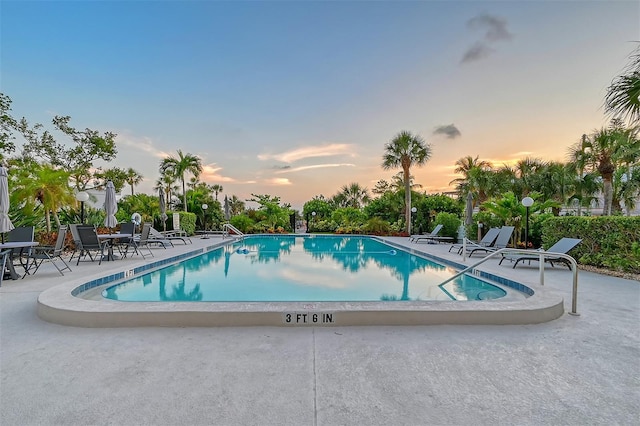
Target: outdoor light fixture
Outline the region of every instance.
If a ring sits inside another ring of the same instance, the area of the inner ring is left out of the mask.
[[[204,203],[201,206],[203,210],[203,234],[202,238],[205,239],[207,239],[208,238],[206,230],[206,211],[208,208],[208,204]]]
[[[75,197],[77,201],[81,202],[81,223],[84,224],[84,203],[89,200],[89,194],[86,192],[78,192]]]
[[[529,248],[528,247],[529,222],[529,208],[533,205],[534,201],[532,198],[527,196],[528,197],[523,198],[521,202],[524,207],[525,205],[526,211],[526,218],[525,237],[525,249]]]

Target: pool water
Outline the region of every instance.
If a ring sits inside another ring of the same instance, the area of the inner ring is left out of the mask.
[[[242,240],[112,286],[102,292],[104,298],[123,301],[206,301],[232,302],[279,301],[373,301],[442,300],[479,300],[503,297],[507,293],[500,288],[472,276],[462,276],[444,286],[438,285],[453,274],[456,270],[390,246],[372,237],[343,236],[250,236]]]

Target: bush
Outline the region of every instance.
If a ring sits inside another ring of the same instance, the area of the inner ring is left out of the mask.
[[[565,217],[549,217],[542,225],[543,247],[548,248],[563,237],[579,238],[583,240],[570,254],[583,264],[607,268],[618,271],[640,273],[640,250],[637,245],[640,240],[640,217],[619,217],[615,216],[597,217]]]
[[[442,224],[443,226],[441,234],[442,236],[451,237],[457,240],[458,232],[458,228],[460,227],[461,221],[457,214],[442,212],[437,214],[434,222],[437,226],[437,224]]]
[[[388,235],[391,231],[391,225],[386,221],[378,217],[374,217],[369,219],[363,227],[363,230],[367,233],[377,235]]]
[[[248,233],[253,232],[255,223],[251,218],[244,214],[233,216],[230,220],[231,225],[232,225],[239,230],[244,233]]]

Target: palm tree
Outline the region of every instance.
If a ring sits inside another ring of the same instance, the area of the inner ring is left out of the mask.
[[[45,219],[47,232],[52,231],[51,219],[52,214],[58,227],[60,223],[58,212],[61,207],[69,206],[75,204],[75,198],[71,189],[68,184],[70,176],[68,171],[54,168],[48,164],[41,164],[34,163],[29,166],[29,171],[23,170],[20,176],[18,185],[15,191],[17,197],[26,200],[36,200],[43,206],[45,214]]]
[[[629,118],[630,124],[633,126],[640,124],[640,44],[630,56],[630,62],[626,68],[623,75],[616,77],[608,88],[605,100],[605,110],[615,118],[625,119]]]
[[[404,190],[405,186],[403,172],[398,172],[396,175],[392,176],[390,186],[396,190]],[[414,176],[410,176],[410,189],[414,191],[422,188],[422,185],[418,183],[414,183]]]
[[[172,198],[171,198],[173,193],[179,191],[179,186],[175,185],[175,177],[168,173],[163,173],[160,177],[156,182],[153,190],[157,192],[160,188],[164,191],[165,195],[165,199],[167,203],[170,203]]]
[[[170,156],[171,157],[166,158],[161,161],[160,170],[162,174],[168,172],[180,179],[182,183],[183,199],[183,205],[184,211],[187,211],[186,186],[185,177],[185,173],[190,173],[197,178],[202,171],[202,163],[199,157],[188,153],[184,155],[181,150],[177,150],[178,158]]]
[[[341,205],[345,207],[352,207],[358,209],[362,207],[370,201],[370,197],[368,193],[368,189],[362,187],[357,183],[351,183],[351,184],[343,186],[339,192],[338,196],[341,201]]]
[[[134,193],[134,186],[141,183],[143,180],[143,176],[132,168],[128,168],[125,173],[126,173],[126,178],[127,182],[131,187],[131,194],[133,197]]]
[[[462,178],[457,178],[448,183],[451,185],[455,183],[459,198],[464,198],[468,193],[472,193],[473,197],[473,206],[480,204],[487,200],[491,185],[492,180],[491,178],[493,167],[491,162],[480,160],[478,156],[474,157],[467,156],[456,160],[454,172],[458,174],[462,174]]]
[[[214,193],[216,202],[218,199],[218,194],[222,192],[223,190],[223,189],[222,185],[218,184],[215,184],[210,186],[210,190]]]
[[[419,135],[414,135],[407,131],[402,131],[392,139],[389,143],[385,144],[385,151],[382,166],[384,170],[401,167],[404,175],[405,191],[405,222],[406,232],[410,235],[411,227],[411,210],[410,169],[413,165],[420,166],[424,165],[430,159],[432,151],[431,145],[426,143]]]

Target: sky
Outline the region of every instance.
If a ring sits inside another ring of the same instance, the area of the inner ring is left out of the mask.
[[[247,199],[253,194],[270,194],[297,209],[316,195],[333,196],[342,186],[355,182],[370,189],[381,179],[389,180],[398,170],[382,170],[383,147],[402,130],[421,136],[433,151],[427,165],[412,169],[412,174],[427,193],[449,192],[455,161],[467,155],[491,161],[498,166],[526,157],[565,161],[568,147],[584,134],[609,124],[602,107],[607,87],[623,70],[640,37],[640,1],[208,1],[58,1],[0,0],[0,89],[13,100],[12,115],[52,130],[58,141],[72,143],[50,125],[54,115],[71,116],[72,127],[116,133],[117,159],[108,164],[97,162],[95,166],[133,168],[145,177],[135,191],[153,193],[161,159],[181,151],[201,157],[204,168],[199,180],[224,186],[222,194]]]

